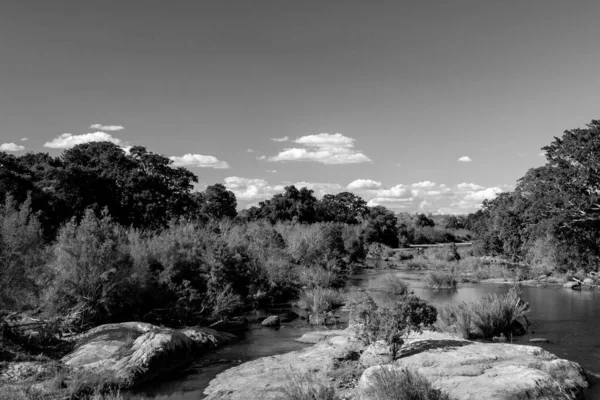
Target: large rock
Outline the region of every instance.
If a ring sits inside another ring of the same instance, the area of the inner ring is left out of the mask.
[[[233,335],[218,332],[211,329],[201,328],[188,328],[181,330],[162,328],[147,323],[131,322],[123,323],[102,325],[87,332],[78,342],[74,350],[62,359],[65,364],[75,369],[83,369],[105,374],[111,375],[115,381],[124,387],[130,387],[149,380],[184,366],[190,362],[204,350],[215,347],[231,339]]]
[[[276,327],[280,326],[280,320],[279,316],[269,316],[260,323],[264,326],[271,327]]]
[[[437,337],[429,339],[425,338],[409,344],[405,350],[407,356],[385,366],[374,366],[364,372],[359,382],[359,392],[365,393],[374,383],[373,375],[382,368],[387,368],[400,371],[408,368],[420,373],[436,388],[447,392],[451,398],[458,400],[467,399],[481,399],[492,400],[525,398],[530,399],[580,399],[587,382],[582,368],[576,363],[560,359],[538,347],[521,345],[478,343],[459,340],[450,337],[444,338]],[[416,351],[409,352],[412,346]]]
[[[344,336],[349,337],[353,335],[347,330],[328,330],[326,331],[316,331],[308,332],[304,334],[299,338],[294,340],[301,343],[313,344],[338,336]]]
[[[579,282],[574,281],[570,281],[563,284],[564,289],[565,288],[570,288],[572,289],[577,288],[582,284]]]
[[[377,341],[367,347],[360,357],[360,362],[364,367],[368,367],[376,365],[387,364],[393,362],[393,355],[389,345],[388,345],[383,341]]]
[[[315,345],[301,350],[279,355],[262,358],[245,363],[225,371],[216,376],[205,390],[206,400],[246,400],[253,399],[270,400],[281,399],[282,394],[279,389],[288,382],[291,376],[297,373],[301,374],[311,372],[318,380],[329,381],[325,374],[337,367],[340,360],[355,359],[357,350],[362,350],[363,345],[346,331],[334,331],[340,335],[327,335]]]

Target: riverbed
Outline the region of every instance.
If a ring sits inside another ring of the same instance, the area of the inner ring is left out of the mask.
[[[514,338],[514,343],[529,344],[531,338],[544,338],[551,342],[536,344],[560,357],[580,363],[587,370],[600,372],[600,340],[598,334],[600,311],[600,293],[593,291],[577,291],[553,285],[543,287],[523,286],[523,298],[530,303],[529,319],[532,324],[526,335]],[[262,357],[298,350],[306,346],[293,340],[311,330],[323,330],[323,327],[310,327],[305,320],[298,319],[277,329],[253,325],[237,339],[228,345],[215,350],[198,360],[190,369],[126,394],[126,398],[133,400],[143,399],[170,400],[195,400],[204,398],[203,392],[207,385],[218,373],[238,364]],[[509,285],[486,283],[463,283],[455,290],[438,290],[425,288],[421,279],[424,273],[419,271],[381,270],[363,270],[349,280],[349,286],[367,290],[372,287],[373,280],[381,274],[392,273],[400,276],[408,282],[415,295],[436,304],[442,304],[475,301],[486,293],[503,293],[509,290]],[[389,295],[374,290],[371,294],[380,305],[389,300]],[[280,313],[286,309],[271,309],[257,312],[256,316]],[[585,398],[600,399],[600,388],[593,388]]]

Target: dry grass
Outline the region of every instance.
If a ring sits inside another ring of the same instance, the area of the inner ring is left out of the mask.
[[[425,284],[430,287],[435,288],[455,288],[457,285],[456,277],[454,273],[449,271],[438,270],[440,271],[431,271],[426,275],[425,280]]]
[[[422,376],[415,372],[407,369],[406,370],[392,367],[383,366],[375,370],[370,376],[370,380],[371,384],[361,390],[359,395],[361,400],[450,400],[449,395],[433,388],[431,384]]]
[[[370,282],[371,289],[376,290],[382,291],[388,293],[399,296],[405,295],[409,293],[409,285],[396,274],[391,273],[389,274],[384,274],[377,277],[377,278]]]
[[[293,371],[288,373],[288,379],[280,389],[281,393],[277,400],[339,400],[339,397],[336,395],[334,387],[325,383],[318,379],[316,377],[313,373],[301,373]]]

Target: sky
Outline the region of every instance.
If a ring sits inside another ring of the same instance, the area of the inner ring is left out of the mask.
[[[139,145],[172,158],[174,164],[189,167],[199,178],[198,190],[219,182],[235,192],[240,208],[254,205],[291,184],[312,188],[317,196],[351,190],[374,205],[383,205],[399,212],[464,213],[475,211],[483,201],[512,188],[528,169],[545,163],[540,150],[567,129],[578,128],[599,117],[600,2],[551,0],[457,1],[199,0],[22,0],[3,3],[0,15],[0,149],[17,155],[32,151],[59,156],[64,149],[86,141],[109,140],[122,146]]]

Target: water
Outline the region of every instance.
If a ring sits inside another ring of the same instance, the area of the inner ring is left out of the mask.
[[[597,332],[600,327],[600,292],[570,290],[555,286],[546,287],[523,287],[523,298],[530,303],[531,310],[528,318],[532,324],[527,335],[514,338],[514,343],[529,344],[530,338],[544,338],[552,342],[535,344],[563,358],[580,363],[586,369],[600,373],[600,337]],[[132,400],[146,398],[161,400],[195,400],[204,398],[203,391],[209,383],[219,372],[244,362],[267,356],[298,350],[307,346],[293,341],[309,330],[322,330],[323,327],[313,328],[307,325],[305,320],[299,319],[277,330],[254,325],[241,337],[227,346],[215,350],[203,357],[189,370],[165,380],[144,386],[136,393],[130,393],[126,396]],[[433,290],[424,287],[420,280],[423,272],[380,271],[366,270],[352,278],[349,284],[359,288],[369,288],[372,284],[373,279],[383,273],[394,273],[404,278],[417,296],[433,303],[440,304],[475,301],[486,293],[505,293],[510,289],[510,285],[484,284],[461,284],[458,290]],[[389,296],[381,292],[370,292],[377,303],[381,304],[389,300]],[[600,387],[595,387],[585,395],[590,399],[600,399]],[[270,312],[278,313],[282,310],[270,310]]]

